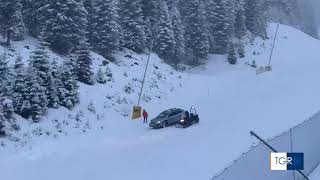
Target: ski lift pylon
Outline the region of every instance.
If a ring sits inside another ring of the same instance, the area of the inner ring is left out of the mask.
[[[268,65],[258,67],[256,70],[256,75],[262,74],[263,73],[272,71],[271,61],[272,59],[274,47],[276,40],[279,28],[279,24],[277,24],[277,26],[275,36],[273,41],[271,53],[269,59]]]
[[[153,43],[151,43],[151,46],[149,50],[147,62],[144,74],[142,83],[139,95],[138,104],[137,106],[133,106],[133,110],[132,119],[133,120],[141,118],[142,112],[142,107],[140,105],[141,98],[143,90],[144,85],[147,72],[147,70],[148,68],[151,55]]]

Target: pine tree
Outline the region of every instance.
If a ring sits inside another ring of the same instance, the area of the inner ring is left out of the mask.
[[[113,79],[113,75],[111,70],[108,65],[105,70],[106,80],[108,81],[112,81]]]
[[[46,43],[43,41],[41,41],[37,46],[35,50],[32,53],[29,60],[29,67],[31,67],[35,69],[37,73],[36,76],[39,77],[40,82],[38,83],[45,88],[44,90],[47,91],[46,89],[47,89],[49,85],[49,74],[50,76],[49,70],[50,68],[49,57],[46,50]]]
[[[27,118],[29,116],[27,115],[23,115],[23,106],[24,108],[26,102],[29,101],[29,92],[27,78],[27,74],[26,70],[22,61],[22,57],[20,56],[18,56],[15,62],[14,69],[14,75],[13,79],[14,79],[12,90],[12,97],[14,109],[15,113]]]
[[[49,85],[47,90],[48,94],[47,93],[48,103],[48,107],[53,108],[58,108],[61,103],[60,99],[64,98],[63,97],[61,94],[60,90],[64,88],[60,79],[60,73],[59,71],[57,62],[55,60],[51,63],[50,68]]]
[[[33,90],[34,91],[39,91],[40,95],[42,92],[42,90],[45,94],[45,101],[49,101],[48,100],[52,90],[51,84],[53,79],[52,78],[50,74],[50,68],[49,57],[46,48],[49,45],[41,39],[40,38],[40,42],[32,53],[29,60],[29,70],[34,68],[35,72],[34,73],[36,77],[31,78],[30,81],[30,89],[29,91]],[[34,120],[37,121],[38,117],[41,113],[45,113],[42,111],[46,111],[46,107],[45,110],[35,110],[40,112],[38,113],[40,114],[36,115],[35,116],[35,112],[31,110],[31,115]],[[40,104],[37,102],[32,102],[30,99],[31,108],[34,108],[35,104]],[[34,81],[38,81],[37,84],[34,84],[33,80]],[[41,87],[36,87],[39,85]],[[48,102],[43,103],[48,104]]]
[[[157,25],[157,36],[155,37],[154,48],[155,52],[162,58],[168,62],[170,63],[174,57],[174,52],[175,42],[174,35],[171,18],[168,10],[167,6],[163,0],[159,1],[159,19]]]
[[[254,37],[261,37],[262,39],[266,39],[267,37],[266,26],[267,28],[267,22],[266,18],[265,11],[263,8],[263,0],[246,0],[245,8],[246,14],[246,25],[247,29],[251,32]]]
[[[28,83],[29,91],[29,95],[30,111],[30,115],[34,122],[39,122],[42,115],[46,114],[48,103],[45,88],[38,82],[41,81],[39,76],[36,75],[39,74],[37,69],[32,67],[29,67],[28,70],[29,85]]]
[[[122,41],[122,45],[127,48],[132,50],[138,53],[142,53],[145,50],[146,46],[146,35],[144,31],[145,21],[144,23],[143,18],[141,6],[141,0],[123,0],[120,2],[121,12],[121,19],[122,25],[121,23],[123,34]]]
[[[149,19],[148,18],[145,20],[144,33],[145,31],[146,41],[146,45],[145,45],[148,50],[152,50],[152,48],[154,40],[152,33],[151,27],[152,27]]]
[[[86,33],[86,37],[91,45],[93,44],[94,37],[95,29],[94,24],[96,24],[96,8],[94,6],[94,2],[97,0],[84,0],[83,3],[85,10],[86,8],[87,13],[86,20],[87,18]]]
[[[23,15],[23,19],[26,26],[30,35],[37,37],[39,36],[41,31],[40,28],[40,24],[42,24],[41,20],[43,15],[41,11],[42,11],[42,8],[40,7],[44,7],[49,2],[46,0],[40,0],[42,1],[36,0],[23,0],[21,2],[24,10],[22,11]]]
[[[158,32],[157,26],[159,18],[160,13],[159,6],[161,1],[164,1],[162,0],[141,0],[142,8],[143,20],[144,18],[146,28],[148,32],[145,32],[147,36],[148,39],[150,39],[150,41],[154,41],[157,36],[157,32]]]
[[[235,24],[238,10],[240,9],[241,5],[240,3],[235,0],[229,0],[226,2],[226,6],[227,12],[229,12],[227,16],[228,28],[227,32],[230,36],[229,39],[233,40],[235,37]],[[230,44],[230,41],[229,42]]]
[[[107,82],[106,75],[102,68],[100,67],[97,73],[96,77],[96,81],[100,84],[105,84]]]
[[[24,28],[23,30],[24,25],[22,19],[21,8],[20,0],[1,0],[0,3],[0,32],[3,36],[7,38],[7,45],[10,45],[11,38],[16,35],[16,39],[20,39],[23,38],[23,34]]]
[[[234,23],[235,36],[236,38],[241,39],[247,34],[246,20],[245,13],[244,4],[243,0],[238,0],[238,9],[236,14],[235,25]]]
[[[60,79],[60,70],[59,72],[60,68],[59,67],[56,59],[53,59],[53,60],[50,65],[50,72],[51,76],[55,79]]]
[[[64,96],[61,100],[61,104],[65,107],[69,109],[72,109],[79,101],[79,96],[78,89],[79,87],[77,83],[76,78],[72,73],[71,71],[72,67],[70,62],[66,61],[68,62],[65,62],[62,68],[61,77],[61,81],[63,85],[63,89],[61,89],[62,92],[60,93]]]
[[[92,37],[91,35],[90,43],[94,46],[97,51],[106,57],[110,56],[113,52],[119,49],[120,45],[121,28],[119,23],[118,6],[118,0],[96,0],[93,5],[95,10],[93,14],[94,22],[91,26],[94,30]]]
[[[53,49],[60,53],[66,53],[76,46],[79,42],[86,34],[86,30],[87,20],[86,21],[87,12],[84,7],[82,1],[68,0],[57,0],[53,1],[49,0],[43,0],[47,2],[37,10],[37,14],[38,12],[40,26],[40,30],[45,41],[49,42],[52,49]]]
[[[179,10],[178,10],[176,1],[173,2],[169,3],[168,3],[170,8],[169,9],[170,14],[172,22],[173,30],[174,34],[174,38],[175,42],[173,63],[176,64],[177,64],[184,59],[186,54],[185,49],[185,40],[184,33],[185,33],[183,25],[181,16]]]
[[[77,50],[77,57],[78,55],[77,62],[77,68],[76,70],[77,78],[79,81],[89,85],[93,85],[92,75],[93,75],[91,67],[92,63],[92,61],[88,47],[89,45],[84,41],[82,41],[79,46]]]
[[[77,59],[78,57],[74,54],[72,54],[67,61],[64,62],[64,66],[68,66],[69,69],[70,67],[70,71],[73,76],[77,79],[77,68],[78,70]]]
[[[184,8],[186,12],[182,13],[186,15],[185,20],[186,30],[185,34],[186,42],[186,47],[188,52],[193,58],[196,62],[200,59],[206,58],[209,52],[209,48],[210,46],[209,41],[208,24],[206,15],[206,11],[205,4],[201,1],[195,0],[191,0],[189,1],[185,1],[185,3]]]
[[[3,110],[0,103],[0,137],[3,136],[5,136],[5,128],[4,130],[5,126],[5,122],[8,121],[5,117],[4,112],[3,114]],[[0,100],[2,98],[0,95]]]
[[[26,71],[24,67],[22,61],[18,58],[15,64],[15,77],[13,89],[13,104],[15,112],[23,117],[27,119],[31,116],[34,122],[38,122],[41,116],[45,114],[47,109],[47,105],[48,105],[44,87],[41,86],[39,82],[41,82],[40,78],[38,75],[37,69],[32,67],[28,67]]]
[[[2,113],[5,119],[5,120],[9,120],[12,119],[13,113],[14,112],[12,100],[7,97],[1,97],[0,95],[0,113]]]
[[[214,44],[212,44],[211,51],[212,53],[219,54],[224,54],[228,52],[229,39],[231,36],[230,28],[232,25],[232,20],[230,16],[230,12],[226,3],[226,1],[222,0],[216,0],[215,3],[213,18],[211,20],[213,25],[211,30],[212,36],[214,40]]]
[[[185,46],[183,37],[184,33],[182,25],[181,18],[180,14],[177,8],[177,2],[174,0],[143,0],[142,3],[143,16],[147,26],[145,31],[147,35],[148,43],[148,48],[153,42],[153,50],[157,53],[167,62],[171,64],[176,64],[180,62],[184,55],[184,50]]]
[[[2,112],[0,108],[0,136],[5,136],[5,129],[4,131],[5,125],[4,126],[6,119],[4,116],[3,112]]]
[[[11,82],[10,84],[11,77],[10,79],[11,75],[10,68],[9,68],[6,54],[2,54],[1,56],[0,54],[0,95],[5,96],[10,96],[11,92],[10,91]]]
[[[190,3],[191,2],[182,0],[177,0],[177,6],[179,11],[181,15],[181,17],[183,17],[185,18],[182,18],[183,26],[186,27],[187,27],[187,17],[189,14],[188,15]],[[172,0],[166,0],[169,1],[174,1]],[[169,4],[171,4],[170,2]]]
[[[237,63],[237,58],[235,49],[235,45],[232,43],[229,48],[228,53],[228,62],[233,65]]]
[[[245,56],[245,49],[244,45],[240,40],[237,44],[237,48],[238,52],[240,58],[244,58]]]

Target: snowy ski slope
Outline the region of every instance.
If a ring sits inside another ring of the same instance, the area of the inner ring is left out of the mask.
[[[0,160],[1,178],[8,180],[30,179],[35,180],[71,180],[129,180],[174,180],[181,179],[188,180],[203,179],[207,180],[231,162],[243,152],[253,143],[248,131],[254,130],[263,137],[271,137],[301,122],[320,109],[320,101],[319,96],[320,88],[319,79],[320,55],[318,51],[320,47],[320,41],[290,27],[281,25],[274,53],[273,66],[273,71],[259,76],[255,76],[255,70],[244,63],[255,59],[258,65],[266,64],[271,48],[272,38],[276,25],[271,23],[269,30],[270,39],[265,42],[258,40],[252,45],[247,45],[247,57],[236,66],[230,66],[225,61],[225,57],[213,55],[209,58],[207,65],[181,73],[182,79],[178,78],[180,73],[174,72],[172,84],[169,78],[162,82],[163,88],[175,87],[173,91],[164,95],[166,98],[142,103],[143,107],[147,109],[150,116],[154,116],[161,111],[170,107],[179,107],[189,109],[191,105],[196,107],[200,116],[200,124],[194,126],[187,129],[177,129],[173,127],[159,130],[151,130],[139,121],[132,121],[115,111],[106,112],[103,121],[99,122],[105,128],[98,130],[91,130],[84,134],[72,134],[55,138],[49,137],[41,137],[32,139],[28,146],[21,148],[4,147],[0,148]],[[96,104],[97,112],[101,113],[106,110],[100,107],[107,92],[103,87],[81,87],[81,96],[83,104],[91,101]],[[49,117],[67,113],[63,108],[49,113]],[[152,58],[155,65],[162,65],[157,58]],[[163,75],[167,76],[171,75],[169,67],[162,67],[169,71]],[[150,89],[149,94],[156,93],[161,92]],[[135,101],[136,97],[126,97]],[[87,105],[81,104],[79,108]],[[136,70],[130,73],[140,72]]]

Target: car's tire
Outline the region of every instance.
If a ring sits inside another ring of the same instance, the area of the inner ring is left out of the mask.
[[[166,121],[165,120],[162,124],[162,128],[164,128],[168,127],[168,122]]]

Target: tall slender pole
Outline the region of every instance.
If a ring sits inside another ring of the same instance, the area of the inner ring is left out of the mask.
[[[291,147],[291,152],[293,152],[293,146],[292,133],[292,129],[290,129],[290,139],[291,143],[290,141]],[[294,180],[296,179],[295,176],[295,172],[293,171],[292,170]]]
[[[254,136],[255,137],[270,149],[272,150],[272,151],[277,153],[278,151],[275,149],[265,141],[256,134],[256,133],[252,131],[250,132],[251,136]]]
[[[279,24],[277,24],[276,33],[273,41],[272,48],[269,60],[268,66],[270,66],[273,54],[274,46],[276,41],[277,35],[278,34]]]
[[[149,52],[146,66],[143,79],[141,88],[139,96],[138,105],[139,107],[140,104],[142,93],[145,81],[145,79],[149,63],[151,54],[152,48],[150,48]]]
[[[272,151],[277,153],[278,151],[270,145],[259,136],[254,132],[252,131],[251,130],[250,134],[255,137],[265,145],[271,150],[272,150]],[[297,170],[306,180],[310,180],[309,179],[302,171],[298,170]]]

